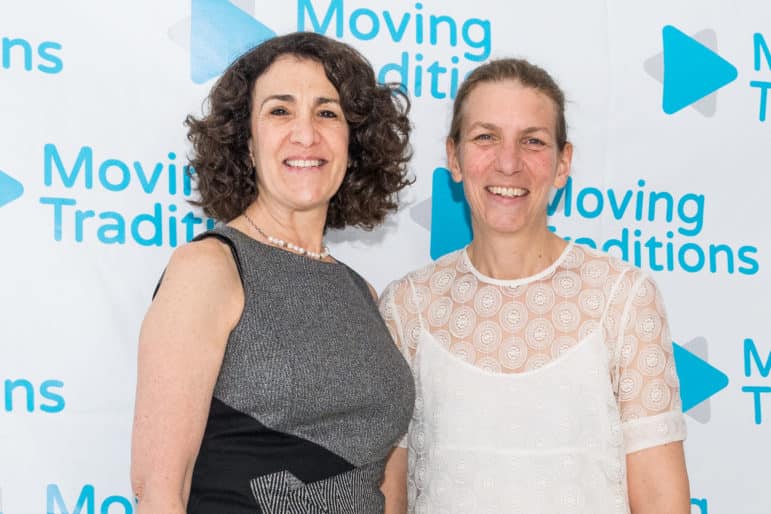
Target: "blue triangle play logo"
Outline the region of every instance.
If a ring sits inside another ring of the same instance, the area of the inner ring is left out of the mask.
[[[0,207],[5,205],[20,197],[24,193],[24,188],[22,184],[13,178],[1,171],[0,172]]]
[[[680,382],[680,391],[683,411],[685,412],[717,393],[728,385],[729,379],[727,375],[699,357],[677,344],[673,343],[674,356],[676,369]]]
[[[439,167],[433,171],[432,186],[430,244],[430,254],[432,259],[437,259],[443,255],[466,246],[472,240],[472,235],[470,210],[465,198],[462,185],[453,181],[447,168]]]
[[[673,114],[726,85],[736,79],[738,74],[735,67],[716,53],[673,26],[669,25],[663,28],[664,65],[663,84],[663,111],[668,114]]]
[[[190,41],[191,79],[196,83],[201,84],[219,75],[239,56],[254,46],[272,37],[277,36],[275,32],[227,0],[192,0]]]

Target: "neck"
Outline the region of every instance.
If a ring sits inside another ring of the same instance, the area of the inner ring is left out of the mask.
[[[534,234],[509,234],[491,233],[487,231],[475,232],[474,238],[467,250],[468,255],[474,267],[481,273],[489,277],[502,280],[509,280],[523,278],[534,275],[550,266],[561,255],[568,243],[545,228]]]
[[[234,220],[233,225],[258,239],[263,240],[268,236],[279,239],[310,251],[320,253],[323,248],[323,236],[326,219],[326,208],[309,211],[295,211],[267,206],[258,199],[245,209],[245,216],[240,216]],[[259,233],[246,218],[247,216],[265,235]]]

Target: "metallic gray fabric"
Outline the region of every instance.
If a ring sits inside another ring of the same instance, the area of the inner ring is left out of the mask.
[[[242,318],[230,336],[214,396],[233,408],[253,417],[269,428],[309,440],[333,452],[357,467],[380,463],[408,428],[414,401],[414,385],[409,368],[393,342],[364,280],[344,264],[322,262],[259,243],[233,228],[223,226],[214,230],[230,239],[235,245],[240,263],[245,294],[245,305]]]

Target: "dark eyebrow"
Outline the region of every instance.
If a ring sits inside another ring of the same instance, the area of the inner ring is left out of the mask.
[[[326,103],[340,103],[338,99],[332,98],[322,97],[318,97],[316,100],[316,104],[318,105]]]
[[[265,98],[261,104],[262,106],[269,101],[274,100],[278,100],[284,102],[294,102],[294,96],[287,94],[279,94],[275,95],[271,95]]]
[[[290,103],[295,103],[295,97],[290,94],[277,94],[275,95],[270,95],[264,99],[261,105],[262,106],[269,101],[274,100]],[[333,103],[340,104],[339,100],[332,98],[322,97],[318,97],[315,101],[316,106],[329,103]]]

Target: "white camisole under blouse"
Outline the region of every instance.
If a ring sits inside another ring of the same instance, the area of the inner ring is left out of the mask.
[[[381,313],[414,373],[417,397],[409,432],[401,444],[409,449],[408,496],[410,513],[629,514],[625,454],[686,438],[671,342],[664,308],[654,282],[646,273],[612,256],[570,243],[555,263],[533,277],[514,280],[497,280],[484,276],[473,267],[464,249],[452,253],[388,286],[381,299]]]

